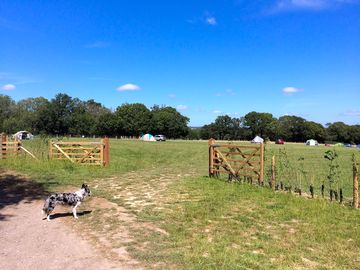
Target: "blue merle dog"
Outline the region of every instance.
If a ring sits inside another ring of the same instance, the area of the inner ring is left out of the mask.
[[[86,196],[90,196],[91,192],[88,186],[89,185],[83,184],[80,190],[73,193],[54,193],[48,196],[42,209],[43,213],[47,215],[46,218],[49,222],[50,220],[50,215],[51,213],[54,209],[56,205],[60,204],[72,206],[72,211],[74,218],[79,218],[77,217],[76,208],[79,206]]]

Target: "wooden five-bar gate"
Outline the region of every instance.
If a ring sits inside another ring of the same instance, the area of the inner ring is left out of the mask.
[[[3,133],[0,134],[1,144],[1,158],[4,159],[6,158],[15,156],[19,154],[21,150],[21,142],[20,142],[16,140],[13,141],[9,140],[7,135]]]
[[[74,142],[50,141],[49,152],[50,158],[62,160],[68,160],[73,163],[77,163],[87,165],[92,165],[105,166],[109,165],[109,138],[105,138],[98,142],[90,142],[82,141]]]
[[[245,145],[225,144],[216,144],[214,139],[209,139],[209,177],[218,177],[221,173],[225,173],[229,175],[229,179],[233,178],[238,179],[242,176],[258,180],[259,184],[263,184],[264,178],[264,144]]]

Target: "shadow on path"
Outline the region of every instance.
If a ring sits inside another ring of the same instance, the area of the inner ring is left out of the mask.
[[[7,206],[16,205],[21,202],[30,203],[35,200],[42,199],[44,198],[46,194],[44,184],[37,183],[29,180],[24,177],[19,175],[15,175],[8,173],[0,171],[0,210]],[[0,221],[5,220],[11,216],[8,215],[4,215],[0,213]]]
[[[73,216],[72,212],[68,212],[66,213],[59,213],[51,214],[50,219],[51,220],[59,218],[71,216],[71,217]],[[77,212],[77,216],[83,216],[91,213],[93,211],[85,210],[87,211]],[[42,219],[45,220],[46,220],[46,216],[45,218]],[[71,211],[70,209],[72,208],[69,208],[70,211]]]

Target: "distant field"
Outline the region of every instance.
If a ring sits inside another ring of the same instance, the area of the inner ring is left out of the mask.
[[[8,166],[31,173],[39,173],[41,178],[48,173],[57,177],[60,182],[71,182],[80,180],[79,177],[97,177],[156,167],[164,167],[175,168],[185,171],[190,168],[200,176],[207,175],[208,161],[207,141],[178,141],[156,142],[145,142],[133,140],[111,140],[111,160],[109,169],[97,168],[90,169],[64,162],[48,161],[47,156],[48,146],[47,139],[24,142],[25,147],[42,160],[47,161],[40,165],[28,158],[26,162],[21,161],[7,162],[0,166]],[[301,144],[287,144],[283,145],[265,144],[265,181],[270,180],[271,158],[275,154],[277,167],[277,178],[278,182],[282,181],[286,185],[302,188],[306,193],[311,183],[317,192],[323,182],[328,187],[327,175],[329,170],[329,161],[324,158],[325,151],[335,149],[338,154],[339,174],[339,180],[335,183],[334,188],[343,188],[346,197],[351,197],[352,187],[352,155],[355,154],[360,161],[360,149],[355,148],[318,146],[312,147]],[[281,169],[281,163],[285,163],[287,159],[289,165],[289,169]],[[247,142],[240,142],[240,144],[247,144]],[[288,158],[283,158],[285,153]]]
[[[148,268],[170,269],[357,269],[359,264],[360,240],[359,230],[360,218],[359,211],[319,198],[314,200],[283,192],[273,192],[269,189],[247,184],[228,183],[223,179],[211,179],[207,178],[208,168],[208,147],[206,141],[182,141],[148,142],[125,140],[111,140],[110,166],[106,168],[91,168],[75,165],[68,162],[51,161],[47,159],[47,139],[24,142],[25,147],[42,159],[39,163],[29,158],[14,160],[1,160],[0,168],[12,169],[29,174],[36,181],[45,184],[50,190],[56,190],[69,185],[78,186],[84,181],[90,184],[96,198],[100,198],[120,207],[134,215],[135,219],[124,219],[116,208],[104,209],[99,206],[92,214],[82,217],[74,226],[80,230],[87,229],[93,232],[93,242],[98,244],[105,238],[110,245],[99,249],[114,249],[124,246],[137,258],[146,264]],[[318,196],[321,183],[327,183],[328,161],[323,158],[325,151],[332,148],[322,146],[310,147],[298,144],[275,145],[269,143],[265,149],[267,178],[269,174],[271,156],[276,155],[277,161],[281,159],[280,151],[287,154],[291,167],[290,173],[279,174],[284,184],[301,187],[307,193],[310,182],[314,185]],[[341,177],[336,185],[344,188],[346,197],[351,197],[352,177],[352,153],[360,160],[360,149],[336,148],[338,153]],[[133,241],[125,243],[113,236],[126,229],[130,231]],[[108,215],[109,211],[113,211],[113,215]]]

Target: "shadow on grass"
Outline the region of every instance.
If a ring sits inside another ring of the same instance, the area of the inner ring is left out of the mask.
[[[16,205],[21,202],[30,203],[35,200],[43,199],[46,195],[45,191],[49,184],[39,183],[30,180],[18,175],[15,175],[0,171],[0,211],[7,206]],[[11,215],[5,215],[0,213],[0,221],[3,221],[11,217]]]
[[[59,218],[67,217],[71,216],[71,217],[73,216],[72,212],[68,212],[66,213],[59,213],[51,214],[50,219],[51,220]],[[86,210],[87,211],[77,212],[77,215],[78,217],[90,214],[92,213],[92,211]],[[46,220],[46,216],[45,218],[42,219],[45,220]]]

